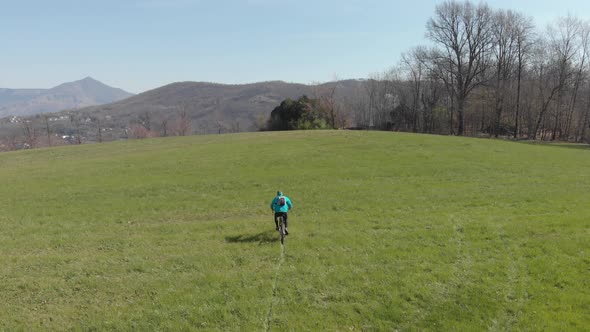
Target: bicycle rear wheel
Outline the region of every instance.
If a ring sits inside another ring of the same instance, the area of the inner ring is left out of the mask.
[[[284,218],[282,217],[283,216],[279,217],[279,230],[281,237],[281,244],[284,244],[285,238],[286,233],[285,228]]]

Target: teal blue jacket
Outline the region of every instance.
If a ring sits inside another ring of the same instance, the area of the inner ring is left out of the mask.
[[[289,198],[289,197],[283,195],[286,204],[283,206],[279,206],[278,204],[279,196],[276,196],[273,200],[270,205],[271,209],[275,212],[286,212],[294,206]]]

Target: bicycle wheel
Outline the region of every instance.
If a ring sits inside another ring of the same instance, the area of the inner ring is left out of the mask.
[[[279,229],[281,237],[281,244],[284,244],[285,238],[285,233],[286,235],[285,229],[285,225],[283,217],[279,217],[279,222],[280,224]]]

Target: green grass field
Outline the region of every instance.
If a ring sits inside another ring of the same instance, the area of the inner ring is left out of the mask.
[[[157,139],[65,147],[0,154],[0,331],[52,330],[167,331],[212,330],[424,331],[589,330],[590,322],[590,150],[479,139],[376,132],[316,131],[310,132],[261,133]],[[283,252],[268,206],[278,188],[291,198],[296,208],[290,213],[290,234]]]

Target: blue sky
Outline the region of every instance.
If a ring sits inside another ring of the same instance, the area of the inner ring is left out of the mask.
[[[69,81],[91,76],[107,84],[137,93],[177,81],[204,81],[226,83],[243,83],[272,80],[305,83],[323,82],[338,78],[364,78],[375,72],[383,71],[396,64],[401,53],[416,45],[425,44],[425,24],[439,1],[351,0],[144,0],[0,0],[0,88],[47,88]],[[488,4],[494,8],[514,9],[534,18],[538,26],[570,13],[584,19],[590,19],[590,1],[572,0],[549,1],[541,0],[489,0]]]

